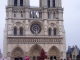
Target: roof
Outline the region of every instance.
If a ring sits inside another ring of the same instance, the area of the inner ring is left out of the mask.
[[[71,54],[74,50],[76,46],[74,47],[70,47],[69,45],[67,52],[67,54]],[[80,54],[80,50],[77,46],[77,48]]]

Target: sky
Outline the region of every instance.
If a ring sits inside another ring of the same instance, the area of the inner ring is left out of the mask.
[[[67,49],[69,45],[70,46],[77,45],[80,49],[80,0],[62,0],[62,7],[64,8],[64,12],[63,16],[64,20],[64,27],[66,34],[66,47]],[[7,0],[1,0],[0,3],[0,22],[1,20],[0,25],[0,48],[2,52],[3,50],[3,40],[4,36],[2,35],[4,35],[4,31],[6,20],[5,21],[6,16],[6,12],[5,8],[7,4]],[[39,0],[34,0],[36,1],[32,0],[30,2],[31,6],[38,6]]]

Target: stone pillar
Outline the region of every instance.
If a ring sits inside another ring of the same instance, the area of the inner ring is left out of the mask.
[[[52,0],[50,0],[50,7],[53,7],[53,4]]]
[[[34,18],[36,18],[36,10],[34,13]]]
[[[45,8],[46,6],[47,8],[47,0],[40,0],[40,6]]]
[[[53,12],[51,12],[51,19],[53,19]]]
[[[13,13],[12,15],[12,9],[10,9],[9,14],[9,18],[12,18]]]
[[[26,12],[26,17],[25,15],[26,19],[30,18],[30,10],[28,9],[27,8],[25,14]]]
[[[58,0],[55,0],[55,6],[58,7]]]
[[[44,34],[47,35],[48,35],[48,31],[47,24],[48,24],[46,19],[45,21],[44,19]]]
[[[29,35],[29,23],[27,19],[26,21],[25,24],[26,22],[25,27],[26,25],[25,30],[26,28],[25,33],[27,35]]]
[[[57,19],[63,20],[63,11],[61,10],[59,10],[59,18]]]
[[[47,9],[44,9],[43,15],[44,13],[43,19],[47,19],[48,18]]]
[[[13,7],[14,5],[14,0],[10,0],[10,3]]]
[[[54,33],[53,29],[52,28],[51,33],[51,35],[54,36],[53,32]]]

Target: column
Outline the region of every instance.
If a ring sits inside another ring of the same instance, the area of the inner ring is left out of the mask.
[[[26,22],[25,27],[26,25],[25,30],[26,28],[25,33],[27,35],[29,35],[29,23],[27,19],[25,22],[25,24]]]
[[[47,24],[47,20],[44,20],[44,34],[47,35],[48,35],[48,31]]]
[[[46,9],[47,5],[47,0],[41,0],[44,1],[43,4]]]
[[[58,3],[59,5],[58,1],[59,0],[55,0],[55,7],[58,7]]]
[[[50,0],[50,7],[53,7],[53,2],[54,1]]]
[[[42,18],[42,11],[37,12],[39,13],[39,18]]]
[[[58,18],[61,20],[63,20],[63,11],[61,10],[59,10],[59,14]]]
[[[9,12],[9,18],[12,18],[12,8]]]
[[[34,11],[34,18],[36,18],[36,13],[38,12]]]
[[[52,28],[51,32],[51,35],[54,36],[54,30]]]
[[[11,5],[14,6],[14,0],[10,0]]]
[[[25,14],[26,16],[25,15],[26,19],[30,18],[30,10],[28,9],[27,8]]]
[[[51,12],[51,19],[53,19],[53,12]]]
[[[32,19],[34,16],[34,12],[32,11],[31,10],[32,14]]]
[[[27,8],[25,13],[26,13],[25,19],[26,17],[25,26],[25,30],[26,28],[25,33],[27,36],[29,33],[29,23],[28,19],[30,18],[30,10],[28,9]]]
[[[47,9],[44,9],[44,13],[42,14],[44,14],[43,19],[47,19],[48,18]]]

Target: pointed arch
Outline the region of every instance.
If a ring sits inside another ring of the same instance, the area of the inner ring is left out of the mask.
[[[24,52],[21,47],[15,47],[11,52],[11,60],[13,60],[18,57],[24,57]]]
[[[23,34],[23,27],[21,27],[19,28],[20,36],[24,35]]]
[[[48,29],[48,34],[50,37],[51,34],[51,30],[53,29],[49,28]]]
[[[50,56],[50,60],[57,59],[61,58],[60,57],[60,53],[59,49],[55,46],[53,46],[49,49],[48,54],[49,58]]]
[[[17,27],[14,27],[14,36],[18,35],[17,34]]]
[[[36,57],[40,56],[40,53],[43,48],[39,45],[37,44],[36,44],[32,46],[29,51],[28,55],[32,57],[34,56],[38,56]],[[35,55],[35,53],[36,53],[36,54]]]
[[[16,36],[16,35],[20,35],[20,30],[21,30],[21,35],[23,35],[24,34],[24,32],[25,31],[24,28],[25,27],[23,23],[20,22],[15,22],[12,26],[11,28],[13,33],[11,33]],[[14,34],[14,31],[16,31],[15,33],[17,34]],[[21,27],[21,29],[20,28]],[[16,28],[15,27],[16,27]],[[15,28],[15,29],[14,29]],[[18,32],[19,31],[19,32]]]

